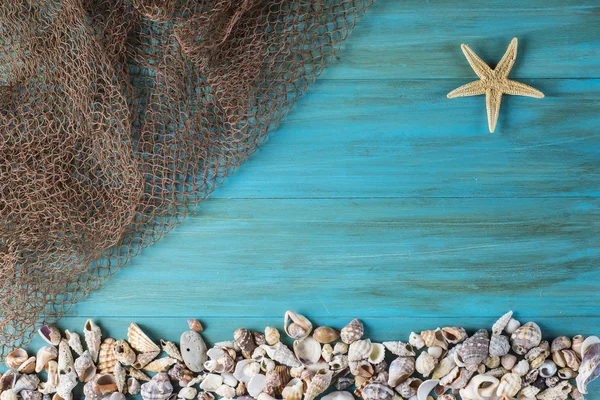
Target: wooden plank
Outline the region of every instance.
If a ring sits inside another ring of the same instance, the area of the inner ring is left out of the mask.
[[[519,40],[519,54],[511,76],[534,78],[596,78],[600,76],[600,23],[600,6],[596,0],[587,0],[567,3],[561,0],[534,0],[518,2],[511,0],[422,1],[418,0],[400,1],[383,1],[376,2],[359,23],[339,54],[333,67],[326,70],[322,77],[326,79],[404,79],[473,77],[472,72],[460,49],[460,43],[467,43],[486,61],[493,65],[499,61],[512,38],[516,36]]]
[[[494,135],[488,133],[484,96],[447,100],[446,93],[469,80],[385,81],[319,81],[312,87],[269,140],[213,197],[242,198],[427,197],[510,197],[599,196],[600,170],[598,162],[600,154],[600,80],[524,80],[547,93],[545,100],[504,96],[498,129]]]
[[[596,267],[600,254],[600,199],[549,199],[426,199],[244,200],[222,199],[206,201],[201,211],[132,261],[101,289],[93,293],[73,308],[72,315],[93,315],[99,318],[123,315],[185,317],[200,312],[204,317],[279,316],[288,308],[309,310],[313,316],[368,317],[431,317],[447,315],[480,317],[494,316],[514,307],[527,315],[549,317],[559,315],[598,316],[600,269]]]

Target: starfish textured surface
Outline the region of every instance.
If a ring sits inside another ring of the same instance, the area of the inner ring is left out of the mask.
[[[505,94],[525,96],[539,98],[543,98],[544,94],[540,91],[532,87],[519,82],[508,79],[508,76],[512,68],[516,58],[518,42],[517,38],[513,38],[506,52],[494,70],[492,69],[482,60],[465,44],[461,45],[462,50],[475,73],[479,76],[480,80],[474,81],[464,85],[450,92],[446,97],[451,98],[480,95],[485,94],[489,129],[492,134],[495,130],[496,124],[498,119],[502,95]]]

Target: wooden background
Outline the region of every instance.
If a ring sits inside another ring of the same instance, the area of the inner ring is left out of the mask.
[[[208,341],[228,339],[237,327],[260,329],[267,324],[282,327],[284,310],[293,309],[310,317],[316,323],[340,327],[356,316],[362,319],[374,340],[407,339],[409,332],[457,323],[468,328],[490,327],[497,317],[512,308],[520,320],[538,320],[546,335],[600,334],[600,10],[598,0],[578,1],[550,0],[427,1],[379,0],[361,21],[337,57],[259,152],[166,238],[145,251],[77,306],[57,325],[81,332],[85,318],[94,318],[112,337],[125,337],[127,325],[134,320],[155,336],[177,341],[190,316],[203,320]],[[513,36],[519,37],[519,54],[511,76],[544,91],[545,100],[504,96],[496,134],[488,134],[484,97],[446,100],[447,92],[476,78],[459,48],[465,42],[492,65],[500,59]],[[600,385],[594,384],[589,399],[600,399]]]

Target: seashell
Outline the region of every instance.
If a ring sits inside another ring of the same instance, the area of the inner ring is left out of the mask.
[[[100,328],[89,318],[84,325],[84,336],[86,344],[93,361],[95,362],[97,361],[100,348],[102,334]]]
[[[200,385],[200,389],[210,392],[215,392],[223,383],[223,379],[221,375],[215,374],[207,374],[204,378]]]
[[[9,390],[2,392],[0,395],[0,400],[18,400],[18,396],[12,391],[10,390]]]
[[[350,362],[363,360],[368,358],[371,352],[372,348],[372,344],[369,338],[365,340],[357,340],[351,343],[349,347],[348,355],[348,359]]]
[[[114,367],[113,374],[117,386],[117,390],[122,393],[124,393],[126,386],[126,372],[125,368],[121,365],[121,363],[117,361]]]
[[[265,385],[266,381],[266,376],[262,374],[255,374],[250,379],[247,384],[247,388],[248,394],[252,397],[256,398],[262,391]]]
[[[30,357],[26,360],[18,367],[17,372],[21,374],[31,374],[35,372],[36,360],[36,356],[31,356],[33,357]]]
[[[557,375],[560,379],[565,380],[574,379],[579,374],[571,369],[572,368],[564,367],[566,368],[562,368],[557,371]]]
[[[433,347],[429,347],[427,350],[427,351],[433,358],[437,359],[441,358],[445,351],[441,347],[435,346]]]
[[[440,361],[436,367],[433,372],[432,379],[440,379],[449,374],[456,366],[456,364],[453,357],[448,356],[440,360]]]
[[[20,367],[24,362],[28,360],[29,356],[28,357],[27,351],[21,348],[18,348],[8,353],[5,359],[5,363],[8,368],[12,369],[16,369]]]
[[[5,390],[11,387],[18,377],[18,375],[15,370],[12,369],[7,371],[4,375],[0,375],[0,392]]]
[[[37,331],[43,340],[49,344],[57,347],[61,340],[61,336],[60,331],[56,328],[52,326],[48,325],[44,325]]]
[[[572,343],[570,338],[566,336],[559,336],[552,341],[551,348],[551,352],[554,353],[554,352],[566,349],[570,349]]]
[[[549,350],[544,346],[537,346],[532,349],[526,353],[525,357],[529,362],[531,368],[539,368],[546,359],[550,354]]]
[[[67,339],[63,339],[59,342],[58,357],[58,365],[59,371],[64,371],[71,367],[71,369],[74,365],[72,354]]]
[[[20,392],[20,394],[23,400],[42,400],[43,396],[39,391],[33,390],[24,390]]]
[[[271,370],[275,368],[276,364],[274,361],[265,357],[262,361],[261,360],[260,367],[261,371],[266,372]]]
[[[136,378],[131,377],[126,380],[126,389],[128,394],[130,394],[134,395],[139,393],[141,389],[141,386],[139,382]]]
[[[200,333],[202,333],[204,329],[200,321],[196,319],[188,319],[188,325],[190,330]]]
[[[362,322],[357,319],[353,319],[349,324],[342,328],[340,332],[340,337],[343,342],[349,345],[354,342],[361,339],[364,333],[364,326]]]
[[[124,365],[128,366],[134,364],[136,360],[136,355],[129,345],[125,340],[117,340],[113,346],[113,352],[117,361]]]
[[[279,342],[274,345],[270,346],[266,345],[262,345],[261,348],[265,349],[270,359],[290,367],[299,367],[303,365],[295,356],[293,352],[290,349],[280,342]]]
[[[290,373],[288,368],[284,366],[278,366],[271,370],[266,373],[266,378],[264,388],[263,387],[264,392],[277,398],[280,398],[283,390],[291,379]]]
[[[318,372],[310,381],[307,387],[306,391],[304,395],[304,400],[314,400],[318,395],[322,393],[328,388],[331,383],[332,379],[332,371]]]
[[[167,374],[163,373],[159,373],[151,379],[152,380],[141,385],[141,395],[144,400],[164,400],[168,399],[171,395],[173,391],[173,387],[169,379]]]
[[[537,400],[566,400],[571,392],[572,388],[568,381],[562,381],[552,388],[548,388],[537,395]]]
[[[275,328],[267,326],[265,329],[265,339],[267,344],[270,345],[274,345],[280,341],[280,335],[279,331]]]
[[[573,400],[585,400],[583,394],[580,393],[576,387],[573,387],[571,391],[570,395]]]
[[[341,354],[347,354],[349,347],[349,345],[343,342],[339,342],[334,345],[333,352],[334,355]]]
[[[158,356],[159,352],[155,351],[156,352],[152,352],[142,353],[138,354],[136,360],[132,365],[135,369],[141,369],[143,368]]]
[[[149,353],[160,352],[159,346],[150,339],[137,324],[131,323],[128,329],[128,341],[131,347],[141,353]]]
[[[24,390],[35,390],[39,384],[40,380],[36,375],[32,374],[27,374],[22,376],[17,380],[12,388],[12,393],[18,394]]]
[[[584,342],[586,339],[586,337],[582,335],[577,335],[572,338],[572,340],[571,349],[574,350],[579,357],[582,358],[582,346]]]
[[[179,349],[176,344],[170,341],[165,341],[161,339],[160,342],[162,350],[168,355],[173,358],[179,361],[183,362],[183,359],[179,350]]]
[[[500,379],[500,383],[498,387],[496,392],[497,396],[501,397],[505,397],[512,398],[518,393],[522,386],[521,376],[517,374],[513,373],[507,373]]]
[[[409,336],[409,344],[415,348],[420,349],[425,346],[425,343],[420,335],[415,333],[416,332],[412,332]]]
[[[140,381],[150,381],[151,379],[150,377],[143,372],[135,368],[131,367],[132,368],[127,369],[128,375]]]
[[[235,390],[233,387],[226,385],[223,384],[215,391],[218,395],[224,398],[234,398],[236,394]]]
[[[414,356],[416,355],[412,346],[412,345],[398,341],[389,341],[381,343],[393,354],[401,357]]]
[[[372,377],[374,373],[374,367],[366,360],[363,360],[355,362],[349,362],[349,367],[351,374],[355,376],[355,377],[359,376],[366,377]]]
[[[501,378],[504,374],[510,372],[502,367],[498,367],[498,368],[491,369],[484,373],[487,375],[493,376],[497,378]]]
[[[260,332],[254,331],[252,331],[252,332],[254,339],[255,344],[258,346],[265,344],[266,344],[266,339],[264,334]]]
[[[252,376],[260,371],[260,365],[255,361],[251,359],[244,359],[236,363],[235,369],[233,375],[237,380],[244,383],[248,383]]]
[[[70,330],[65,330],[65,338],[66,338],[71,349],[79,356],[84,353],[83,352],[83,348],[80,335],[78,333],[69,331]]]
[[[344,369],[348,367],[349,365],[348,356],[346,355],[338,354],[333,357],[329,364],[330,368],[335,371],[339,371]]]
[[[577,354],[574,350],[570,349],[565,349],[567,350],[562,350],[559,352],[561,360],[564,365],[569,367],[575,371],[579,370],[580,366],[580,360]]]
[[[75,360],[74,367],[78,377],[81,382],[87,382],[91,381],[96,374],[96,367],[94,363],[88,350],[87,350],[82,353],[82,355]]]
[[[508,370],[511,370],[514,366],[517,360],[517,357],[511,354],[507,354],[507,355],[501,357],[501,363],[502,367]]]
[[[512,333],[510,341],[511,341],[513,351],[520,355],[525,355],[527,352],[540,344],[542,337],[541,331],[539,327],[535,322],[529,322],[524,325],[520,327]]]
[[[60,373],[58,383],[56,394],[63,399],[69,399],[73,390],[77,385],[77,374],[72,366],[68,366],[64,373]]]
[[[239,328],[234,333],[234,339],[240,348],[245,358],[251,358],[253,351],[257,347],[252,332],[247,329]]]
[[[99,352],[98,363],[98,373],[105,374],[112,373],[114,369],[116,358],[114,351],[114,347],[115,339],[107,338],[102,341]]]
[[[219,357],[216,361],[216,366],[215,364],[214,372],[221,373],[228,373],[233,372],[235,365],[235,360],[233,359],[229,353],[224,353],[223,355]]]
[[[323,359],[327,362],[330,362],[333,356],[333,347],[329,344],[324,344],[322,347],[321,351],[321,355]]]
[[[555,376],[551,377],[549,377],[545,378],[545,383],[548,388],[550,388],[554,387],[559,383],[560,379],[559,377]],[[542,376],[541,378],[543,378]]]
[[[348,388],[351,386],[355,383],[354,379],[347,377],[339,377],[336,381],[334,385],[335,386],[337,390],[343,390]]]
[[[389,367],[389,373],[388,384],[393,387],[395,387],[407,380],[415,371],[415,357],[399,357],[392,361]]]
[[[483,374],[479,374],[472,378],[467,386],[459,391],[461,399],[483,400],[490,399],[494,397],[496,391],[499,386],[500,382],[497,378]]]
[[[521,360],[512,368],[512,372],[517,374],[520,376],[525,376],[531,369],[529,364],[527,360]]]
[[[321,398],[323,400],[354,400],[354,396],[349,392],[345,391],[335,391],[326,395]]]
[[[490,340],[489,351],[489,356],[503,356],[509,353],[510,349],[510,345],[508,337],[501,335],[492,335]]]
[[[467,369],[476,369],[478,365],[482,363],[488,356],[490,340],[489,341],[488,332],[484,329],[478,331],[472,336],[466,339],[457,353],[457,355],[464,364]],[[456,363],[460,366],[459,362]]]
[[[365,400],[391,400],[394,396],[394,390],[385,384],[377,382],[373,382],[366,385],[361,391],[361,397]]]
[[[474,373],[474,371],[470,371],[465,368],[459,368],[458,374],[454,380],[444,386],[454,390],[461,389],[466,387]]]
[[[498,356],[489,356],[484,362],[485,366],[488,368],[492,369],[496,368],[500,366],[500,357]]]
[[[437,397],[438,400],[456,400],[456,396],[455,396],[451,394],[444,394],[442,395]]]
[[[185,364],[188,369],[194,372],[202,372],[204,363],[207,361],[207,347],[200,333],[191,330],[183,333],[180,338],[180,344],[181,354]]]
[[[415,396],[419,387],[423,382],[420,378],[408,378],[403,382],[395,387],[396,392],[403,398],[409,398]]]
[[[51,346],[44,346],[38,350],[36,358],[36,363],[35,372],[38,373],[42,371],[45,367],[47,363],[53,360],[56,360],[58,356],[58,351],[55,347]]]
[[[501,317],[493,324],[492,329],[492,334],[495,335],[500,335],[504,329],[505,329],[509,322],[512,318],[513,312],[509,311]]]
[[[511,335],[521,326],[521,323],[517,320],[513,318],[511,318],[505,328],[505,332]]]
[[[311,333],[312,329],[312,323],[305,317],[292,311],[288,310],[285,314],[284,319],[284,329],[287,335],[293,339],[303,339]]]
[[[543,362],[539,368],[540,373],[539,371],[541,377],[548,378],[554,376],[557,372],[557,368],[556,364],[552,361],[548,360],[548,361]]]
[[[587,385],[600,376],[600,339],[594,335],[585,339],[581,346],[582,360],[579,369],[579,373],[576,379],[578,391],[582,394],[587,394]]]
[[[320,343],[324,344],[328,343],[332,343],[336,341],[340,338],[340,333],[338,330],[328,327],[321,326],[315,329],[313,333],[313,337]]]
[[[168,370],[171,366],[177,363],[177,360],[171,357],[165,357],[163,358],[157,359],[153,361],[146,365],[143,369],[147,371],[154,372],[164,372]]]
[[[372,343],[372,348],[370,353],[368,357],[368,361],[373,364],[378,364],[385,360],[385,348],[383,344],[377,343]]]
[[[236,390],[236,395],[239,396],[243,396],[247,393],[246,386],[243,382],[241,382],[237,385]]]
[[[422,331],[420,335],[423,341],[427,347],[431,347],[436,346],[441,347],[445,350],[449,349],[448,348],[447,344],[441,329],[438,328],[435,330]]]
[[[293,344],[294,352],[297,358],[302,364],[307,365],[311,365],[315,363],[320,359],[321,355],[321,346],[319,342],[311,336],[307,336],[307,337],[301,340],[295,340]]]
[[[417,399],[420,400],[427,400],[427,398],[430,392],[437,386],[439,382],[436,380],[425,380],[419,387],[417,391]]]
[[[424,377],[428,377],[435,368],[437,364],[438,360],[433,357],[427,352],[421,352],[419,356],[416,360],[415,365],[416,371]]]
[[[465,340],[468,336],[464,328],[460,327],[446,327],[442,329],[442,334],[446,342],[452,344],[456,344],[461,342]]]
[[[103,395],[111,393],[117,391],[118,387],[117,386],[116,381],[113,375],[108,373],[106,374],[99,374],[93,379],[92,384],[93,392]]]
[[[533,384],[538,378],[539,374],[539,370],[537,369],[532,369],[525,375],[524,382],[527,384]]]
[[[525,386],[520,390],[518,394],[518,398],[520,399],[524,398],[525,399],[535,399],[535,398],[540,391],[540,389],[534,386],[528,385],[526,386]]]
[[[209,392],[200,392],[198,395],[197,399],[200,400],[214,400],[215,398],[214,394]],[[251,398],[245,397],[243,398],[238,399],[240,400],[251,400]]]
[[[283,399],[288,400],[302,400],[303,395],[304,391],[304,383],[300,378],[295,378],[290,381],[282,391],[282,395]]]
[[[126,399],[125,395],[119,392],[113,392],[108,399],[109,400],[126,400]],[[52,400],[56,400],[58,399],[54,399]]]

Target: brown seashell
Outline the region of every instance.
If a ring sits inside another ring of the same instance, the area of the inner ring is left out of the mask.
[[[31,374],[35,372],[36,356],[31,356],[33,357],[30,357],[26,360],[18,367],[17,371],[21,374]]]
[[[136,362],[136,355],[129,345],[125,340],[117,340],[113,346],[113,351],[115,355],[117,361],[118,361],[123,365],[129,366]]]
[[[533,322],[529,322],[524,325],[520,326],[511,336],[511,342],[513,351],[520,355],[524,355],[530,350],[540,345],[542,339],[542,335],[541,330],[537,324]]]
[[[563,357],[565,361],[565,365],[575,371],[578,371],[580,366],[580,359],[575,351],[571,349],[572,350],[562,350],[561,352]]]
[[[331,370],[326,372],[320,372],[313,377],[307,387],[306,392],[304,396],[304,400],[313,400],[327,389],[331,383],[332,379],[332,374]]]
[[[546,359],[550,354],[550,352],[546,347],[542,346],[537,346],[530,350],[525,354],[525,358],[529,363],[532,368],[539,368]]]
[[[462,361],[467,369],[473,370],[486,359],[488,355],[490,342],[487,330],[481,329],[472,336],[466,339],[458,351],[457,355]]]
[[[396,392],[402,397],[407,399],[417,394],[418,387],[424,382],[421,379],[412,377],[414,378],[409,378],[400,384],[395,387]]]
[[[498,368],[500,365],[500,356],[489,356],[484,362],[484,363],[486,367],[491,369]]]
[[[86,383],[92,380],[96,374],[97,369],[94,363],[88,350],[87,350],[82,353],[82,355],[76,359],[74,363],[74,367],[80,381]]]
[[[435,330],[430,330],[421,332],[420,336],[425,344],[426,347],[440,347],[445,350],[448,350],[448,345],[440,327]]]
[[[253,334],[248,329],[240,328],[234,332],[234,339],[238,346],[240,347],[241,351],[245,358],[251,358],[253,351],[257,347],[254,338]]]
[[[570,368],[566,367],[562,368],[557,371],[557,375],[560,379],[565,380],[573,379],[577,377],[578,373]]]
[[[132,366],[136,369],[141,369],[144,367],[158,356],[160,352],[158,351],[154,351],[156,352],[152,352],[142,353],[138,354],[135,362]]]
[[[319,343],[324,344],[331,343],[337,341],[340,337],[340,332],[333,328],[322,326],[315,329],[313,333],[313,338],[319,342]]]
[[[150,381],[151,379],[150,377],[143,372],[138,369],[131,367],[127,370],[129,375],[130,376],[140,381]]]
[[[312,329],[312,323],[305,317],[292,311],[288,310],[285,314],[284,319],[284,330],[288,336],[294,339],[302,339],[306,337],[311,333]]]
[[[554,352],[566,349],[570,349],[572,343],[570,338],[566,336],[559,336],[552,341],[551,348],[551,352],[554,353]]]
[[[98,362],[98,373],[102,375],[103,374],[108,374],[113,372],[116,361],[116,357],[114,351],[114,345],[116,341],[112,338],[105,338],[100,347]]]
[[[144,353],[149,353],[160,352],[159,346],[150,339],[142,330],[136,323],[131,323],[128,329],[128,341],[131,346],[132,347],[139,352]]]
[[[39,334],[44,341],[51,345],[56,346],[60,343],[61,337],[60,331],[56,328],[52,326],[48,325],[43,325],[38,331]]]
[[[102,336],[100,328],[89,318],[84,325],[84,335],[85,341],[91,357],[94,362],[96,362],[98,358],[101,342],[101,336]]]
[[[362,322],[358,319],[354,319],[340,331],[340,338],[344,343],[349,345],[354,342],[361,339],[364,333],[364,326]]]
[[[388,341],[382,343],[392,354],[403,357],[414,356],[416,355],[412,345],[399,341]]]
[[[361,392],[361,397],[365,400],[391,400],[394,396],[394,390],[385,384],[377,382],[372,382],[374,383],[370,383],[363,388]]]
[[[276,366],[273,370],[267,371],[266,376],[266,381],[264,391],[268,394],[277,398],[280,398],[283,390],[287,385],[291,379],[289,368],[285,366]]]
[[[171,357],[165,357],[163,358],[157,359],[153,361],[146,365],[143,369],[147,371],[154,372],[162,372],[166,371],[173,365],[177,363],[177,360]]]
[[[8,368],[15,369],[19,368],[24,362],[28,360],[29,356],[28,357],[27,351],[21,348],[17,348],[8,354],[5,359],[5,363]]]
[[[246,385],[243,383],[245,382],[239,382],[237,386],[236,387],[236,396],[241,397],[239,396],[244,396],[247,392]]]
[[[103,395],[108,394],[114,392],[118,390],[117,384],[115,378],[112,374],[106,373],[108,374],[99,374],[94,378],[92,386],[95,393],[98,393]]]
[[[191,330],[200,333],[202,333],[204,329],[200,321],[196,319],[188,319],[188,325],[190,329]]]
[[[18,377],[18,376],[17,372],[13,369],[7,371],[4,375],[0,375],[0,392],[1,392],[11,387]]]
[[[216,366],[213,372],[218,373],[228,373],[233,371],[235,367],[235,360],[230,353],[226,352],[216,360]]]
[[[179,350],[178,346],[174,343],[170,341],[165,341],[161,339],[160,342],[163,351],[168,355],[173,358],[183,363],[183,359]]]
[[[280,335],[279,331],[275,328],[267,326],[265,329],[265,339],[267,344],[270,345],[274,345],[280,341]]]
[[[450,389],[457,390],[466,387],[474,373],[474,371],[470,371],[465,368],[459,368],[458,374],[455,379],[445,386]]]
[[[283,399],[288,400],[302,400],[303,395],[305,388],[304,382],[300,378],[295,378],[290,381],[282,391],[282,395]]]
[[[397,386],[406,380],[414,373],[415,369],[415,357],[399,357],[392,361],[389,367],[389,373],[388,384],[393,387]]]
[[[446,327],[442,328],[441,332],[446,342],[452,344],[456,344],[461,342],[465,340],[468,336],[464,328],[460,327]]]

